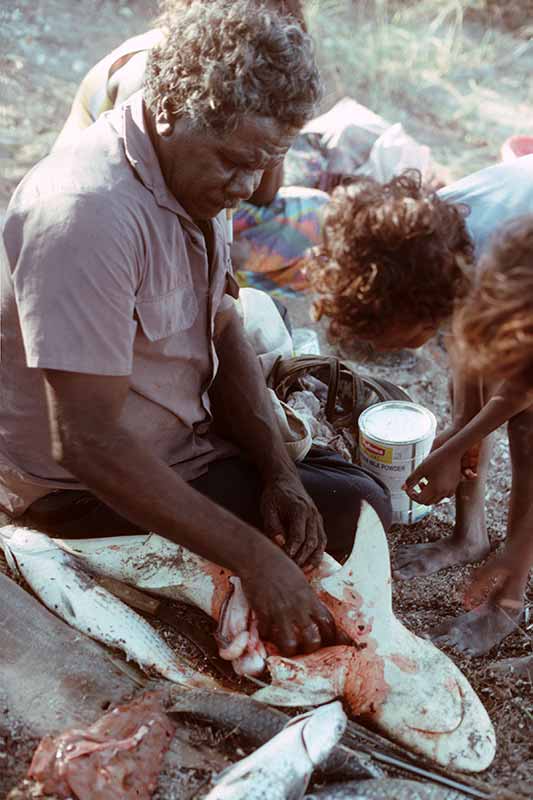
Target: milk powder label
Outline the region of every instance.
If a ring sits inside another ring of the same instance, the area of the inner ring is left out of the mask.
[[[361,448],[372,460],[391,465],[393,456],[393,448],[384,446],[368,440],[361,436],[360,441]]]
[[[390,491],[394,522],[410,524],[423,517],[429,510],[427,506],[421,506],[410,499],[402,488],[406,478],[430,451],[436,425],[435,420],[431,412],[416,404],[406,401],[385,401],[364,410],[359,419],[359,459],[362,466],[381,479]]]

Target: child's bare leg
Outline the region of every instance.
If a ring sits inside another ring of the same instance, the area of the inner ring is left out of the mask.
[[[394,577],[400,579],[407,579],[431,574],[450,566],[467,564],[484,558],[491,551],[485,524],[484,501],[486,480],[492,444],[492,437],[488,437],[481,445],[476,479],[461,482],[456,495],[456,520],[453,534],[435,542],[404,545],[397,550],[394,566]]]
[[[533,472],[530,465],[533,448],[533,409],[530,408],[510,420],[508,427],[512,469],[512,483],[506,543],[501,559],[506,568],[506,572],[496,592],[484,603],[477,608],[432,631],[432,638],[439,644],[445,643],[472,655],[482,655],[498,644],[518,626],[523,610],[523,601],[533,554]]]

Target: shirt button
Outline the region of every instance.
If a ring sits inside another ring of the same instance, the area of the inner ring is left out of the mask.
[[[199,435],[203,435],[207,434],[210,428],[210,423],[208,422],[203,422],[201,423],[197,423],[194,427],[194,432]]]

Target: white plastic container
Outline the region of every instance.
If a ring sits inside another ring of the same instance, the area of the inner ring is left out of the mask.
[[[406,479],[429,453],[434,439],[436,428],[436,420],[432,412],[420,405],[406,401],[387,401],[370,406],[359,416],[359,449],[361,465],[381,479],[390,490],[394,523],[413,524],[429,513],[430,507],[415,502],[401,489]]]

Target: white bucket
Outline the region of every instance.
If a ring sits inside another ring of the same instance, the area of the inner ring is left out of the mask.
[[[359,417],[359,452],[361,465],[381,479],[389,489],[391,496],[393,516],[393,523],[412,524],[418,521],[428,513],[431,508],[411,500],[402,488],[407,478],[429,453],[434,439],[436,428],[436,420],[432,412],[420,405],[406,401],[386,401],[374,405],[365,410]]]

